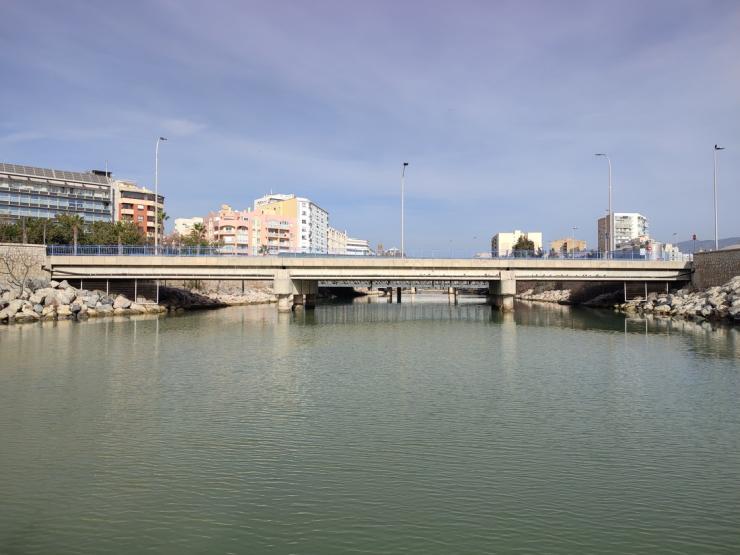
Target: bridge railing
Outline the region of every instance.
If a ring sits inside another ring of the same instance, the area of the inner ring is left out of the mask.
[[[274,252],[256,255],[247,249],[236,249],[232,247],[216,246],[177,246],[165,245],[161,246],[143,245],[47,245],[47,254],[51,256],[161,256],[184,257],[212,256],[231,257],[258,256],[276,256],[296,258],[324,257],[345,258],[356,258],[363,255],[343,255],[314,252]],[[507,253],[486,253],[472,254],[468,251],[455,251],[450,248],[407,251],[405,258],[446,259],[551,259],[574,260],[603,260],[610,259],[624,261],[643,261],[647,260],[684,261],[692,260],[692,254],[674,253],[662,253],[658,255],[628,250],[621,250],[609,252],[592,251],[547,253],[530,251],[518,251]],[[369,255],[374,257],[399,258],[397,253],[380,255]]]

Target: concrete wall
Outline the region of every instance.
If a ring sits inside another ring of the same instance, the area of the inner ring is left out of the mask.
[[[740,248],[730,248],[717,251],[701,252],[694,253],[694,273],[692,279],[692,283],[696,289],[701,289],[724,284],[734,277],[740,275]]]
[[[7,243],[0,243],[0,287],[9,288],[6,261],[10,266],[12,271],[17,274],[21,268],[21,264],[30,263],[31,267],[28,276],[29,279],[41,280],[48,280],[50,276],[49,272],[44,271],[42,267],[46,262],[46,249],[45,245],[31,244]]]

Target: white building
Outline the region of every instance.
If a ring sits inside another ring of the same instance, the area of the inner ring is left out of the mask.
[[[542,250],[542,232],[525,232],[515,229],[513,233],[503,232],[499,232],[492,238],[491,245],[491,252],[493,257],[500,257],[512,255],[515,246],[521,237],[533,242],[533,255]]]
[[[328,254],[341,255],[346,254],[348,236],[346,231],[341,231],[330,226],[327,227],[327,240]]]
[[[197,223],[203,224],[205,220],[201,217],[194,217],[190,218],[176,218],[174,221],[174,232],[183,237],[188,236],[192,232],[193,226]]]
[[[618,213],[614,212],[614,242],[615,248],[619,248],[623,245],[629,244],[635,239],[642,237],[649,237],[648,228],[648,221],[646,217],[638,213]],[[598,220],[597,226],[599,251],[605,252],[609,250],[608,239],[608,217],[604,216]]]
[[[346,244],[346,255],[368,256],[375,255],[369,245],[369,241],[367,240],[347,237]]]
[[[302,197],[297,197],[293,194],[269,194],[255,200],[254,205],[255,210],[259,209],[272,212],[295,219],[297,228],[296,233],[298,240],[298,251],[306,253],[328,253],[328,223],[329,217],[328,212],[309,199]]]

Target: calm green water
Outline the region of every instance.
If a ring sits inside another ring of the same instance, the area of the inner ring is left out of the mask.
[[[514,318],[505,318],[483,305],[423,303],[319,306],[312,314],[279,316],[273,307],[236,308],[167,318],[0,327],[0,553],[512,553],[740,553],[740,334],[737,329],[712,331],[690,324],[625,319],[612,313],[520,305]]]

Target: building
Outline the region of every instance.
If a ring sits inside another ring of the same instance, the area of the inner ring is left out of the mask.
[[[114,193],[115,221],[127,221],[132,222],[150,239],[154,239],[155,225],[158,226],[159,237],[162,238],[164,234],[164,222],[157,220],[156,211],[164,212],[164,195],[155,196],[154,192],[131,181],[125,180],[113,180],[112,185]]]
[[[370,256],[375,255],[369,245],[369,241],[368,240],[352,238],[348,237],[346,241],[346,255],[365,256]]]
[[[638,213],[618,213],[614,212],[614,231],[615,239],[614,244],[617,249],[633,240],[643,236],[648,237],[648,221],[646,217]],[[598,251],[605,252],[609,250],[608,231],[608,215],[598,219],[597,225],[598,243]]]
[[[580,240],[573,238],[565,238],[563,239],[558,239],[550,242],[550,251],[561,253],[581,252],[587,250],[587,244],[585,240]]]
[[[253,211],[247,210],[237,211],[228,205],[224,204],[219,211],[210,213],[204,220],[204,225],[206,229],[206,239],[221,246],[221,252],[248,255],[275,254],[283,254],[297,251],[297,228],[295,220],[272,212],[259,209]]]
[[[328,225],[327,232],[327,244],[328,254],[333,255],[342,255],[346,254],[348,236],[346,231],[340,231]]]
[[[201,217],[193,217],[191,218],[178,218],[174,220],[174,230],[176,234],[182,237],[189,236],[193,230],[193,226],[198,223],[203,224],[205,220]]]
[[[203,221],[205,229],[205,237],[209,242],[218,244],[223,246],[223,251],[235,254],[250,254],[250,218],[251,214],[249,210],[237,211],[233,210],[229,205],[223,204],[219,210],[208,214]]]
[[[492,238],[491,245],[491,252],[493,257],[509,256],[513,253],[514,247],[521,237],[533,242],[534,246],[533,248],[534,254],[542,250],[542,232],[523,232],[517,229],[513,233],[503,232],[498,233]]]
[[[289,194],[270,194],[255,200],[254,205],[255,210],[262,210],[297,221],[298,251],[305,253],[328,253],[328,225],[329,217],[328,212],[309,199]]]
[[[78,215],[87,221],[112,221],[114,215],[111,183],[107,172],[92,171],[83,173],[40,168],[12,164],[0,163],[0,220],[16,220],[24,217],[45,218],[51,219],[59,215]]]

